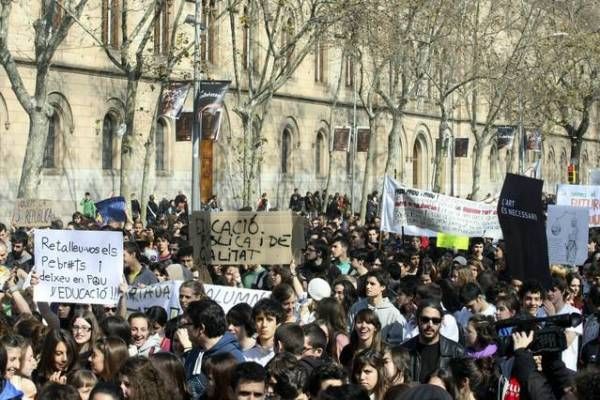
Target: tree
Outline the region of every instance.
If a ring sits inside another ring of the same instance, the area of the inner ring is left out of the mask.
[[[42,169],[50,121],[55,111],[48,99],[48,78],[51,70],[52,60],[56,51],[67,35],[76,18],[80,16],[88,0],[66,0],[62,1],[50,0],[41,1],[42,11],[39,18],[33,22],[34,35],[35,71],[35,87],[32,95],[26,88],[11,51],[8,47],[9,20],[14,2],[13,0],[0,0],[0,63],[7,75],[17,99],[29,117],[29,132],[19,185],[17,198],[36,198]]]

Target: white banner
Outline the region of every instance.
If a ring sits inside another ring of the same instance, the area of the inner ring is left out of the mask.
[[[179,291],[182,281],[167,281],[140,288],[130,288],[127,299],[127,309],[130,311],[143,311],[153,306],[161,306],[166,310],[170,319],[182,313],[179,301]],[[217,302],[223,309],[226,314],[234,305],[241,303],[247,303],[252,307],[261,299],[270,296],[271,292],[269,291],[239,288],[225,286],[205,284],[204,286],[207,296]]]
[[[557,205],[561,205],[577,207],[585,207],[589,208],[589,227],[595,227],[600,226],[600,186],[586,185],[579,185],[559,184],[557,190]]]
[[[123,272],[123,237],[122,232],[97,231],[54,230],[34,230],[34,241],[35,269],[41,282],[34,288],[34,301],[39,302],[79,303],[92,304],[112,304],[117,303],[119,296],[119,285]]]
[[[588,226],[588,209],[580,207],[561,206],[549,205],[548,210],[546,230],[547,234],[549,261],[550,264],[583,265],[588,256],[588,252],[587,248],[589,231]]]
[[[436,236],[438,232],[472,237],[489,237],[498,239],[502,237],[495,206],[417,189],[407,188],[387,175],[384,180],[384,187],[382,205],[381,230],[391,232],[422,236]]]

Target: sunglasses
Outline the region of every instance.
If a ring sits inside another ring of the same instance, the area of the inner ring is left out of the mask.
[[[442,322],[442,318],[432,317],[421,316],[419,319],[420,323],[423,324],[427,324],[431,321],[434,325],[438,325]]]
[[[104,311],[107,312],[115,312],[117,311],[117,307],[104,307]]]

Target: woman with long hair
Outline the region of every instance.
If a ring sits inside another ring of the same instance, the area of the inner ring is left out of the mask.
[[[356,289],[354,285],[347,279],[342,277],[335,280],[333,284],[333,295],[342,305],[344,309],[344,313],[347,315],[352,305],[357,301],[358,297]]]
[[[477,359],[490,358],[494,357],[498,349],[496,344],[497,340],[497,335],[494,326],[494,321],[493,317],[476,314],[469,319],[466,330],[466,355],[471,358]]]
[[[381,324],[375,312],[369,309],[363,309],[356,314],[352,331],[350,337],[350,343],[345,347],[340,355],[340,363],[349,370],[352,364],[352,359],[357,352],[365,350],[369,350],[380,351],[381,345],[380,333],[381,331]]]
[[[116,382],[118,372],[129,356],[128,346],[121,338],[115,337],[110,337],[97,340],[94,345],[89,360],[92,372],[102,381],[109,382]]]
[[[0,346],[0,371],[2,371],[2,374],[0,374],[0,399],[11,400],[22,400],[23,393],[13,385],[7,377],[7,371],[8,357],[7,352],[4,346]]]
[[[371,400],[382,400],[387,387],[384,364],[382,355],[378,352],[373,350],[365,350],[355,355],[353,363],[351,377],[354,383],[358,384],[366,390]]]
[[[161,375],[152,364],[148,358],[141,356],[130,357],[121,368],[119,372],[119,382],[125,399],[132,400],[165,399],[170,398],[170,393],[167,389]]]
[[[209,358],[202,364],[202,371],[208,379],[208,385],[203,400],[228,400],[227,391],[220,388],[230,388],[231,374],[237,363],[235,359],[230,353],[220,353]]]
[[[315,312],[316,321],[321,327],[326,329],[328,340],[327,353],[337,362],[339,362],[339,358],[343,349],[349,342],[349,337],[347,331],[347,318],[342,306],[335,298],[325,298],[318,302]]]
[[[78,391],[80,396],[80,400],[89,400],[91,392],[93,388],[96,384],[99,381],[92,371],[83,369],[74,371],[67,376],[67,385],[74,387]]]
[[[71,332],[76,343],[79,356],[79,366],[87,366],[93,344],[101,335],[99,326],[95,315],[90,311],[79,309],[74,312],[74,314],[69,325]]]
[[[60,383],[65,383],[67,374],[76,369],[78,357],[77,346],[70,333],[64,330],[51,329],[45,339],[42,348],[38,365],[32,376],[33,382],[39,387],[49,381]]]
[[[583,280],[581,276],[576,272],[569,272],[566,277],[567,282],[569,289],[569,295],[567,299],[568,303],[581,311],[582,311],[584,306],[583,297]]]
[[[180,359],[175,354],[166,352],[151,354],[149,358],[154,367],[159,373],[166,386],[170,389],[171,400],[188,400],[191,398],[186,386],[186,380],[184,367]],[[210,358],[204,360],[203,364],[205,364]]]
[[[228,331],[236,336],[242,350],[248,350],[253,347],[256,343],[254,336],[256,333],[256,326],[254,321],[252,318],[252,307],[246,303],[238,303],[231,308],[227,313],[226,317],[228,325]]]
[[[384,366],[387,380],[389,385],[392,386],[403,384],[407,384],[412,382],[412,378],[410,370],[410,356],[408,350],[399,346],[392,347],[386,343],[382,344],[381,353],[383,357]]]

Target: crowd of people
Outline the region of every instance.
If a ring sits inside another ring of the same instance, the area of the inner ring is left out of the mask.
[[[328,196],[300,195],[296,189],[288,207],[305,217],[305,247],[301,258],[288,264],[262,265],[206,265],[195,262],[188,224],[187,200],[184,194],[153,208],[143,223],[138,212],[135,220],[100,227],[87,200],[63,228],[79,230],[120,230],[123,234],[123,276],[118,303],[101,305],[34,303],[32,293],[40,282],[36,273],[31,232],[0,225],[0,281],[4,282],[1,293],[0,338],[0,399],[77,400],[164,399],[179,400],[274,400],[545,399],[600,399],[600,372],[595,367],[600,360],[600,250],[595,232],[590,232],[589,259],[581,267],[551,266],[552,286],[544,287],[534,279],[520,281],[511,277],[505,261],[507,250],[503,242],[484,238],[472,238],[467,252],[436,248],[435,238],[403,236],[379,231],[378,193],[370,194],[366,222],[351,214],[342,194],[323,205]],[[137,312],[128,312],[126,292],[133,287],[141,288],[168,280],[182,281],[178,294],[182,314],[172,317],[159,305]],[[271,291],[269,296],[252,304],[240,303],[225,311],[221,305],[206,295],[205,284]],[[212,211],[220,209],[214,196]],[[54,228],[62,228],[62,221],[55,221]]]

